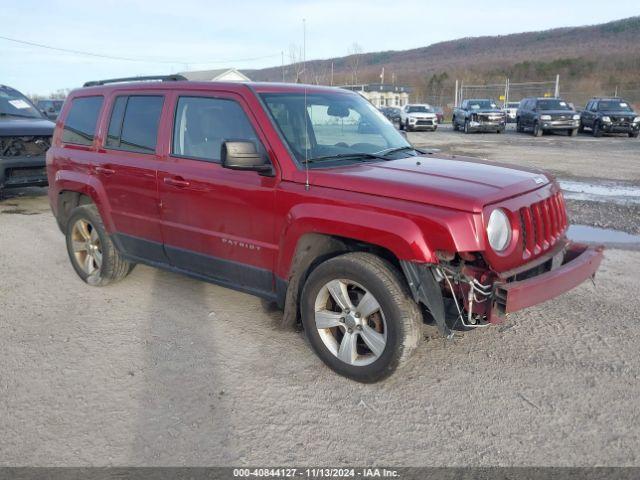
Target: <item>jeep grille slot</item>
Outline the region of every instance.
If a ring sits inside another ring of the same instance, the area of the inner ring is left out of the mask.
[[[565,231],[567,226],[567,220],[564,203],[561,193],[558,192],[550,197],[526,207],[522,207],[519,212],[520,217],[523,259],[526,259],[547,250],[551,247],[561,238]]]

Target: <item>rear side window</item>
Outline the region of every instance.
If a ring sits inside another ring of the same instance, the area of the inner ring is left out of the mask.
[[[156,148],[158,128],[164,98],[160,96],[121,96],[116,98],[112,112],[105,146],[115,149],[141,153],[154,153]]]
[[[98,117],[103,101],[103,96],[94,96],[88,97],[73,98],[70,110],[67,116],[63,130],[62,141],[66,143],[82,145],[91,145],[94,138]]]
[[[262,148],[256,134],[240,104],[232,100],[201,97],[180,97],[176,109],[172,153],[175,155],[219,163],[222,144],[229,140],[242,140],[255,142],[258,149]]]

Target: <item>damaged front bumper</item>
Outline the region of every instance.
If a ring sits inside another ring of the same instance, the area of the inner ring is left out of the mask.
[[[574,288],[589,278],[593,278],[604,256],[602,246],[589,246],[577,243],[568,243],[555,252],[527,267],[519,269],[517,274],[511,274],[502,277],[498,274],[469,264],[454,265],[446,264],[432,265],[401,261],[401,265],[409,284],[410,289],[416,302],[423,304],[429,311],[440,331],[446,337],[452,337],[451,323],[445,317],[445,298],[449,298],[453,301],[458,312],[458,318],[452,325],[460,324],[466,327],[474,327],[485,326],[491,323],[501,323],[507,314],[533,306],[556,297]]]
[[[38,156],[26,156],[0,157],[0,188],[35,186],[47,186],[47,175],[45,165],[45,155]]]
[[[556,297],[574,288],[589,278],[593,278],[603,258],[604,247],[600,246],[595,247],[574,243],[569,245],[565,252],[563,263],[558,267],[546,272],[524,280],[494,284],[494,296],[492,312],[492,317],[502,317],[507,314],[538,304]]]

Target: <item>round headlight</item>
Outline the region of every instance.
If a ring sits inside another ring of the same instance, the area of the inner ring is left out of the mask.
[[[494,250],[498,252],[504,251],[508,246],[511,240],[511,228],[509,220],[505,212],[500,209],[495,209],[491,214],[487,226],[487,234],[489,243]]]

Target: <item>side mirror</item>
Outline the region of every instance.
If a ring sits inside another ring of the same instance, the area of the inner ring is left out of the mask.
[[[268,172],[272,171],[272,167],[263,154],[258,151],[253,141],[225,141],[221,148],[221,163],[223,167],[236,170],[243,170],[263,172]]]

